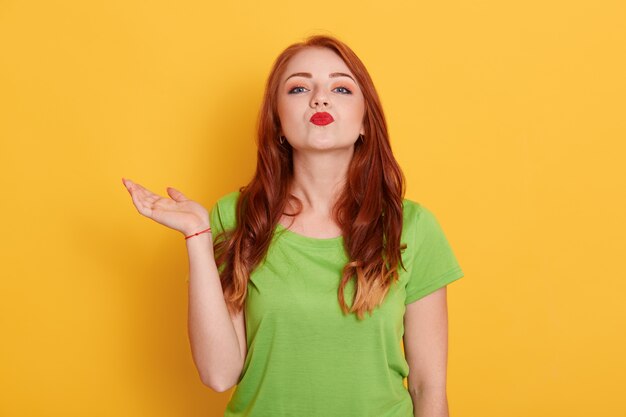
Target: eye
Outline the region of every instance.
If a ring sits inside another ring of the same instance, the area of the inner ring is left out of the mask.
[[[304,88],[306,87],[299,86],[297,86],[288,91],[288,94],[295,94],[303,92],[308,89]]]
[[[333,90],[340,90],[338,91],[342,94],[352,94],[352,93],[348,88],[340,86],[341,87],[337,87]]]

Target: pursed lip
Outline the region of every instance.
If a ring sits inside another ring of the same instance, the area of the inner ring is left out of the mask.
[[[310,122],[311,122],[316,125],[321,125],[321,126],[329,124],[333,122],[334,118],[329,113],[325,112],[317,112],[310,117]]]

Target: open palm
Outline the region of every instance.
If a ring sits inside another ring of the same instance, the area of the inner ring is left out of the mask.
[[[171,187],[167,187],[167,192],[170,198],[160,196],[152,192],[139,184],[135,183],[128,179],[121,179],[131,196],[134,204],[139,213],[161,224],[181,232],[185,235],[200,231],[200,228],[205,228],[209,227],[209,218],[207,210],[200,204],[187,198],[183,193],[176,189]]]

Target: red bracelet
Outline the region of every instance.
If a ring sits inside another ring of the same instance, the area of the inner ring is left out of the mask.
[[[193,237],[206,232],[211,232],[211,228],[210,227],[204,230],[188,236],[185,236],[185,239],[187,239],[191,237]]]

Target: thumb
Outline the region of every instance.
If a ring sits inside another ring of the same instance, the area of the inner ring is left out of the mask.
[[[188,200],[188,199],[183,193],[176,189],[172,187],[167,187],[167,192],[169,196],[173,199],[178,202],[183,202]]]

